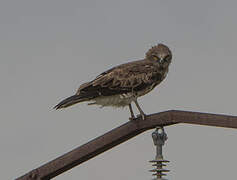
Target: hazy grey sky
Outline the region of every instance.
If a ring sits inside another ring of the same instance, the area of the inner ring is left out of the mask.
[[[102,0],[46,0],[1,0],[0,5],[0,66],[1,98],[0,109],[1,118],[0,135],[1,150],[0,157],[0,179],[13,179],[51,160],[128,121],[129,112],[127,108],[121,109],[89,107],[85,104],[78,105],[62,111],[56,111],[51,108],[64,98],[73,94],[81,83],[90,80],[103,71],[115,65],[144,57],[144,53],[152,46],[160,42],[164,43],[170,47],[173,53],[173,61],[168,75],[165,81],[151,93],[139,100],[146,114],[173,109],[196,111],[237,115],[237,103],[236,99],[237,85],[236,81],[237,73],[236,43],[237,21],[237,2],[233,0],[125,0],[116,1]],[[181,124],[166,128],[169,138],[164,150],[165,158],[171,161],[168,167],[171,171],[167,178],[172,180],[229,179],[236,179],[237,145],[237,130]],[[142,134],[55,178],[56,180],[95,179],[106,180],[137,179],[142,180],[151,179],[151,173],[147,171],[152,168],[148,161],[154,159],[155,151],[151,136],[151,131]]]

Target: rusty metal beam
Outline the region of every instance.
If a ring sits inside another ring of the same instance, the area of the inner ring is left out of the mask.
[[[175,124],[180,123],[184,123],[204,125],[221,127],[232,128],[237,128],[237,116],[233,116],[213,114],[193,112],[170,110],[172,111],[167,111],[149,115],[147,116],[146,120],[139,119],[132,121],[130,121],[89,142],[45,164],[38,168],[33,170],[26,174],[16,179],[19,180],[47,180],[52,178],[82,163],[94,157],[99,154],[104,152],[121,143],[126,141],[131,138],[147,130],[154,128],[158,126],[166,126]]]

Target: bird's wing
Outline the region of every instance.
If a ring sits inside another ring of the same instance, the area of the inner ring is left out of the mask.
[[[88,97],[94,98],[100,96],[107,96],[125,93],[139,91],[144,89],[154,84],[154,83],[159,84],[162,80],[162,75],[160,71],[159,72],[159,67],[151,62],[146,61],[142,60],[141,61],[137,61],[120,65],[102,73],[98,76],[92,81],[81,85],[78,90],[76,94],[79,95],[84,95]]]

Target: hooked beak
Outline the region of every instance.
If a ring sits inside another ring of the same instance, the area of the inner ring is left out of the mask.
[[[161,62],[163,65],[164,61],[164,58],[160,58],[159,62],[160,60],[160,64]]]

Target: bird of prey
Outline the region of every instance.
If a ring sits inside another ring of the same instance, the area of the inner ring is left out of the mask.
[[[145,114],[137,102],[137,98],[144,95],[148,93],[164,80],[168,72],[168,69],[171,62],[172,57],[172,53],[166,45],[162,44],[158,44],[147,51],[144,59],[123,64],[114,67],[104,72],[99,75],[93,80],[89,82],[82,84],[77,91],[76,94],[65,99],[58,104],[54,108],[56,109],[65,108],[80,102],[89,101],[89,105],[101,105],[102,107],[106,106],[121,107],[128,106],[131,114],[130,120],[136,119],[132,109],[131,103],[134,102],[139,112],[142,119],[145,119]]]

